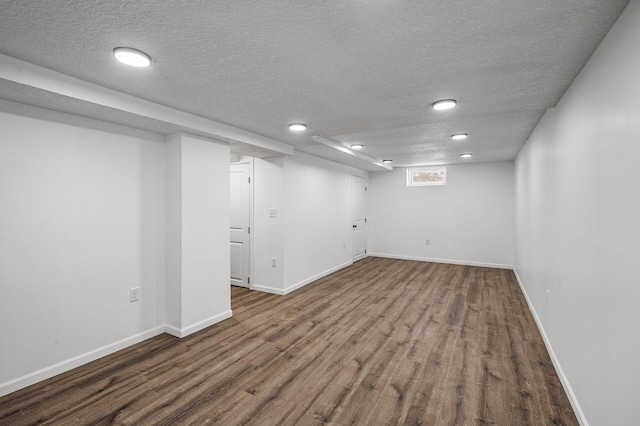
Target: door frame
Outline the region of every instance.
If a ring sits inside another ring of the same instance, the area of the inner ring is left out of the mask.
[[[365,221],[364,226],[364,254],[358,261],[368,257],[368,251],[367,247],[368,239],[368,220],[367,216],[368,208],[368,175],[364,174],[360,174],[352,171],[351,175],[350,184],[351,188],[350,188],[352,197],[351,202],[351,224],[353,225],[354,220],[353,203],[353,182],[355,177],[363,179],[365,188],[365,193],[363,202],[364,216]],[[351,261],[356,263],[354,252],[355,244],[355,240],[353,231],[352,229],[351,242]]]
[[[239,161],[234,162],[230,162],[230,166],[233,165],[249,164],[249,176],[250,180],[249,189],[249,266],[249,289],[254,290],[254,282],[251,281],[251,276],[254,270],[254,158],[247,156],[241,156]]]

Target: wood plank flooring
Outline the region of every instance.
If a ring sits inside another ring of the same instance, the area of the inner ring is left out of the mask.
[[[164,334],[0,399],[0,425],[59,424],[63,425],[106,424],[132,425],[205,424],[238,425],[578,425],[576,419],[512,272],[505,270],[368,257],[350,267],[308,285],[285,297],[232,288],[232,318],[181,340]]]

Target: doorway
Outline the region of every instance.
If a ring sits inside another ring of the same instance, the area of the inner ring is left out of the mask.
[[[367,234],[366,204],[366,178],[352,174],[352,204],[351,208],[352,214],[353,244],[353,262],[363,259],[366,255],[366,238]]]
[[[249,160],[230,164],[230,284],[241,287],[250,288],[251,256],[251,240],[252,184],[252,161]]]

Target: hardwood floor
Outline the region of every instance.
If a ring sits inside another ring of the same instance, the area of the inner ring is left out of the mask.
[[[349,267],[283,297],[237,288],[232,288],[232,318],[181,340],[164,334],[0,399],[0,425],[59,424],[104,424],[145,425],[177,424],[266,425],[397,425],[578,425],[576,419],[512,272],[505,270],[376,258],[367,258]]]

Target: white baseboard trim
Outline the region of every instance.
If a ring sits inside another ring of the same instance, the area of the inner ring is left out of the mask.
[[[198,322],[183,328],[178,328],[174,326],[166,324],[163,330],[167,333],[172,335],[176,337],[182,338],[199,331],[224,320],[232,317],[232,310],[229,310],[222,313]]]
[[[233,312],[229,310],[220,314],[181,329],[168,325],[162,325],[88,352],[17,378],[0,384],[0,397],[4,396],[78,367],[123,349],[159,335],[166,332],[167,333],[181,338],[196,332],[231,317]]]
[[[499,264],[479,262],[458,260],[445,259],[433,258],[427,258],[412,256],[397,255],[393,254],[375,253],[369,253],[368,256],[375,257],[390,258],[394,259],[407,260],[411,260],[429,262],[451,264],[470,266],[487,267],[491,268],[506,269],[512,270],[514,265]]]
[[[286,295],[312,282],[353,264],[353,261],[349,261],[310,277],[284,289],[276,288],[267,286],[255,285],[252,288],[252,289],[278,295]]]
[[[353,261],[349,260],[351,261],[346,262],[335,267],[329,269],[310,277],[295,284],[284,289],[284,294],[288,294],[312,282],[324,277],[353,264]]]
[[[88,352],[28,374],[9,381],[4,383],[0,384],[0,397],[24,388],[93,361],[115,352],[161,334],[166,331],[164,326],[159,326],[154,328]]]
[[[284,295],[286,294],[284,289],[282,289],[266,286],[257,285],[253,285],[252,288],[254,290],[279,295]]]
[[[589,424],[572,388],[556,356],[550,341],[543,327],[540,319],[526,291],[523,283],[515,267],[513,267],[513,271],[516,277],[518,283],[538,328],[557,374],[579,422],[581,426],[589,426]]]

